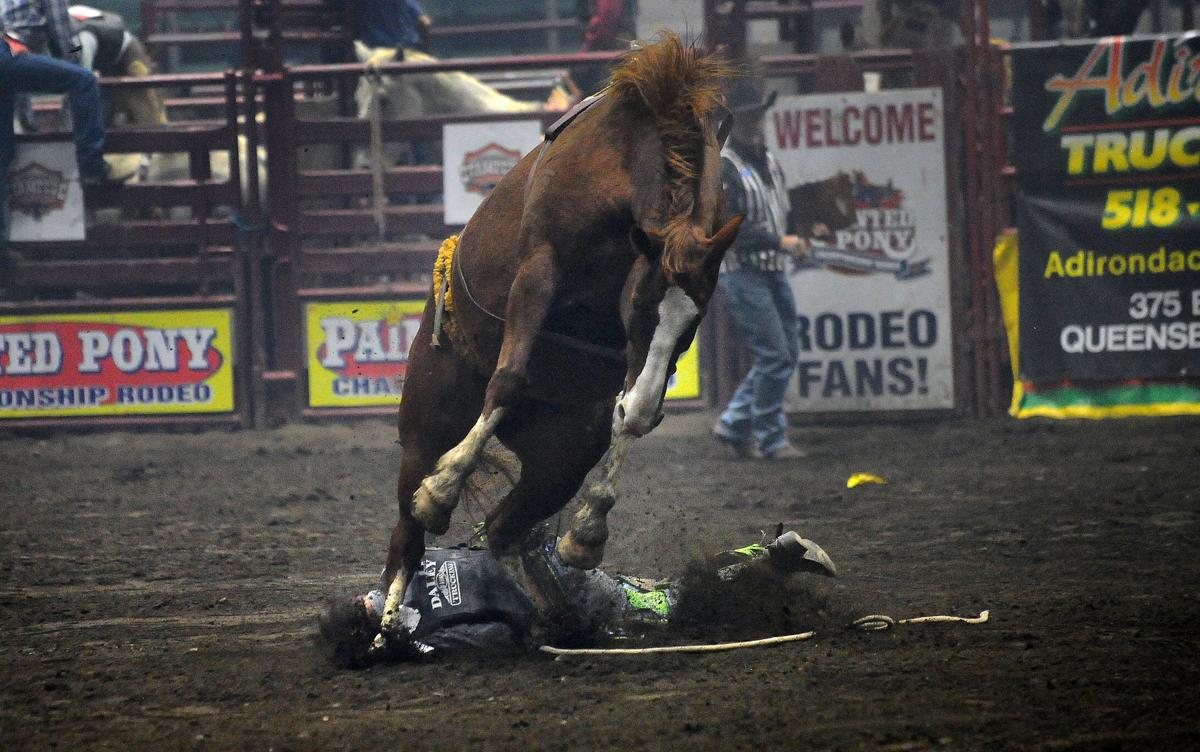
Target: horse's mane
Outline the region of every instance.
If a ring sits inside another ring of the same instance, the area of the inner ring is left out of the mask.
[[[610,92],[624,100],[643,103],[653,116],[665,151],[666,190],[667,198],[666,216],[662,217],[663,229],[653,233],[663,244],[663,265],[667,271],[678,272],[695,238],[692,221],[703,157],[704,136],[701,120],[724,103],[722,82],[735,74],[734,68],[718,55],[703,55],[693,43],[684,43],[677,34],[665,30],[660,32],[655,42],[627,54],[610,78]]]

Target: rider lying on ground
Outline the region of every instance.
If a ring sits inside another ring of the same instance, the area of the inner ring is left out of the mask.
[[[470,544],[447,549],[429,548],[403,599],[403,619],[410,636],[410,645],[391,648],[386,656],[372,653],[370,643],[379,630],[387,585],[345,602],[334,602],[320,621],[321,633],[338,664],[357,669],[383,658],[417,657],[438,652],[475,648],[495,652],[525,650],[545,643],[580,645],[628,638],[674,624],[686,595],[680,581],[648,580],[568,567],[557,557],[557,538],[540,529],[530,536],[511,571],[485,551]],[[780,577],[801,571],[835,577],[836,567],[819,545],[789,530],[769,542],[720,553],[708,561],[706,569],[715,574],[716,582],[730,583],[752,577]]]

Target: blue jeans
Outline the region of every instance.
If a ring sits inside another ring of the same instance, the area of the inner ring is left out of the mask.
[[[98,84],[94,75],[83,67],[47,56],[30,53],[12,55],[6,43],[0,40],[0,178],[0,210],[7,206],[8,171],[15,154],[13,127],[13,113],[15,94],[21,92],[68,95],[72,116],[77,160],[81,174],[85,176],[103,175],[106,169],[103,158],[105,136]],[[7,237],[4,212],[0,211],[0,241]]]
[[[754,362],[721,415],[716,430],[723,437],[739,443],[753,442],[763,453],[771,454],[789,444],[783,407],[785,392],[798,361],[798,342],[795,301],[785,273],[743,267],[721,273],[720,285],[728,296],[730,308],[739,332],[753,354]]]

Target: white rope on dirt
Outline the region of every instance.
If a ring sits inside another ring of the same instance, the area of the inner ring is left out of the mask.
[[[948,615],[935,615],[898,620],[898,624],[939,623],[951,623],[982,624],[988,622],[990,613],[989,610],[982,610],[978,617],[963,617]]]
[[[866,631],[883,631],[899,624],[948,623],[981,624],[985,623],[989,620],[990,610],[982,610],[978,617],[964,617],[948,615],[935,615],[896,620],[888,615],[880,614],[872,614],[861,617],[852,622],[850,626]]]
[[[807,640],[815,636],[815,631],[747,641],[643,648],[590,648],[568,649],[545,645],[538,648],[541,652],[558,656],[591,655],[598,656],[635,655],[671,653],[705,653],[720,652],[745,648],[754,648]],[[865,631],[881,631],[889,629],[897,624],[949,623],[982,624],[989,620],[990,610],[984,610],[976,617],[965,617],[949,615],[934,615],[897,620],[887,615],[871,614],[856,619],[850,626]]]
[[[559,648],[545,645],[540,648],[541,652],[556,655],[634,655],[664,653],[703,653],[720,652],[746,648],[752,648],[806,640],[816,636],[814,631],[746,641],[642,648],[585,648],[573,649]]]

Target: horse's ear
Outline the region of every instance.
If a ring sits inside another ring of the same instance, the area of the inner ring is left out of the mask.
[[[728,109],[722,106],[715,114],[718,123],[717,132],[717,142],[719,146],[723,148],[731,132],[734,122],[734,114]]]
[[[746,216],[740,214],[735,216],[720,229],[710,238],[705,242],[706,252],[702,261],[704,269],[707,274],[715,274],[719,272],[719,268],[727,250],[733,243],[740,227]]]
[[[745,219],[745,214],[738,214],[731,219],[707,241],[708,255],[722,256],[735,240],[741,225]]]
[[[703,275],[714,280],[721,270],[721,261],[725,259],[725,254],[738,236],[738,230],[746,219],[745,215],[736,215],[704,243],[704,256],[701,264]]]

